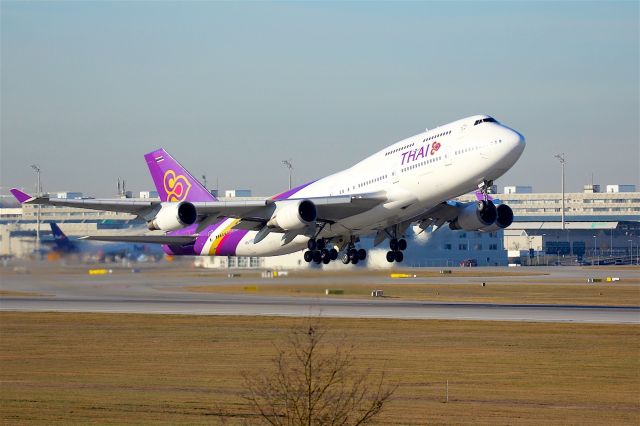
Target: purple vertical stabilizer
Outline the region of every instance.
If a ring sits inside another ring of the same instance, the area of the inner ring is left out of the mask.
[[[216,199],[209,191],[170,155],[163,149],[158,149],[144,156],[148,166],[161,201],[177,202],[182,201],[189,201],[193,202],[202,201],[215,201]]]
[[[33,197],[28,194],[27,194],[20,190],[15,188],[9,190],[12,194],[18,201],[21,204],[28,200],[29,200]]]

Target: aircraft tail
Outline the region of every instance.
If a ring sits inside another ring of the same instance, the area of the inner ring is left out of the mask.
[[[67,237],[59,227],[57,224],[52,222],[50,225],[52,232],[53,236],[56,241],[61,240],[65,240]]]
[[[58,250],[65,251],[73,251],[74,245],[59,227],[56,223],[51,222],[50,225],[53,237],[54,237],[55,244]]]
[[[216,201],[215,197],[177,161],[162,148],[149,153],[144,156],[151,174],[161,201],[177,202],[182,201],[200,201],[204,202],[209,201]]]

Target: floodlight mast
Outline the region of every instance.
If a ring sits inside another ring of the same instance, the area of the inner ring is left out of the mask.
[[[40,234],[41,212],[41,206],[42,205],[38,204],[37,209],[37,217],[36,240],[36,250],[39,255],[40,252]],[[36,196],[41,198],[41,176],[40,178],[41,171],[40,167],[33,163],[30,167],[35,171],[37,175]]]
[[[554,155],[555,159],[556,158],[560,161],[561,165],[561,189],[562,193],[561,210],[561,214],[562,230],[565,231],[565,188],[564,184],[565,172],[565,164],[566,162],[564,153]]]
[[[292,159],[288,159],[290,160],[282,160],[282,164],[289,169],[289,189],[292,189],[292,170],[293,168]]]

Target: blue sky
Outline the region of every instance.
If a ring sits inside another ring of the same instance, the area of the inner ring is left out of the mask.
[[[594,176],[595,183],[640,183],[639,2],[334,2],[241,3],[205,2],[1,2],[0,183],[3,195],[10,186],[33,187],[32,162],[42,166],[45,190],[76,190],[99,196],[114,196],[118,176],[134,191],[152,188],[142,154],[163,146],[197,176],[206,174],[211,187],[218,177],[221,188],[252,188],[256,194],[274,194],[287,186],[287,172],[280,160],[293,158],[295,183],[308,181],[350,165],[378,149],[428,128],[480,112],[489,114],[526,135],[528,144],[522,159],[498,184],[532,184],[537,191],[558,191],[560,169],[552,154],[566,152],[568,190],[578,190]]]

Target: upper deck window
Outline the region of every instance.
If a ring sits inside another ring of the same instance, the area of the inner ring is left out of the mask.
[[[497,123],[497,122],[494,118],[488,117],[489,118],[480,119],[475,121],[474,126],[484,122],[490,122]]]

